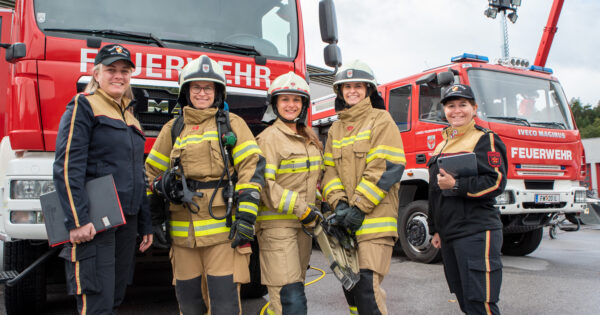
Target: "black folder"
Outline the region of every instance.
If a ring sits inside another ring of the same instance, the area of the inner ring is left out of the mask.
[[[477,163],[475,153],[470,152],[468,153],[464,153],[458,154],[439,157],[437,161],[438,168],[443,169],[455,178],[460,177],[465,177],[477,175]]]
[[[126,223],[112,175],[108,175],[88,181],[85,186],[88,197],[88,202],[89,216],[97,233]],[[70,238],[67,230],[65,224],[66,217],[59,200],[57,191],[54,191],[40,196],[40,200],[46,229],[50,246],[53,247],[68,242]]]

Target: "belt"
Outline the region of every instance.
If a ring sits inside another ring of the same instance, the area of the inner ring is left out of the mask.
[[[227,186],[227,182],[226,180],[222,180],[219,186],[219,180],[201,182],[203,181],[199,181],[187,179],[186,180],[187,185],[190,190],[211,189],[226,187]]]

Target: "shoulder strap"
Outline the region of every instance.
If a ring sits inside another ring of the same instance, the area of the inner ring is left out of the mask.
[[[178,136],[180,135],[184,127],[184,120],[182,115],[181,115],[179,116],[178,116],[172,126],[171,133],[172,145],[174,145]]]

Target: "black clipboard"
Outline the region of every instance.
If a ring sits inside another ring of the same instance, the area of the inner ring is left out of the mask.
[[[110,228],[126,224],[125,219],[114,182],[113,176],[111,174],[88,181],[85,186],[88,197],[89,216],[97,233],[101,232]],[[66,228],[65,223],[66,216],[61,206],[57,191],[54,191],[40,196],[40,201],[44,217],[44,221],[50,246],[54,247],[69,241],[69,232]]]
[[[455,178],[460,177],[465,177],[477,175],[477,162],[475,153],[470,152],[468,153],[464,153],[439,157],[437,160],[437,165],[439,169],[443,169]]]

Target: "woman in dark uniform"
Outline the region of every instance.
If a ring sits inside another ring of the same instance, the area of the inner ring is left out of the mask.
[[[444,107],[444,113],[450,125],[442,131],[444,141],[437,146],[433,157],[428,164],[430,177],[429,196],[430,216],[428,220],[433,247],[441,248],[446,278],[451,292],[456,294],[461,310],[467,314],[500,314],[497,304],[502,280],[502,265],[500,255],[502,243],[502,224],[499,210],[494,207],[495,197],[502,193],[506,184],[506,149],[499,137],[491,131],[476,125],[474,118],[477,111],[477,106],[470,86],[456,83],[445,90],[441,102]],[[438,168],[437,159],[441,157],[468,152],[474,152],[477,160],[477,176],[454,177],[444,170]]]

